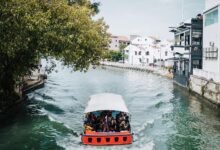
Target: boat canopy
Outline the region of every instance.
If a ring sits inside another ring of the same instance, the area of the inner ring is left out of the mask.
[[[122,112],[129,113],[129,112],[125,103],[121,95],[114,94],[110,93],[101,93],[103,94],[98,94],[90,96],[90,99],[84,113],[86,113],[98,111],[102,111],[106,110],[113,111],[118,111]]]

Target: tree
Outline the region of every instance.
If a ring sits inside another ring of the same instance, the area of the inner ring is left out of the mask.
[[[122,43],[119,45],[119,48],[122,58],[124,64],[125,56],[126,58],[125,53],[124,49],[125,49],[127,45]]]
[[[91,7],[90,3],[86,0],[80,6],[78,3],[70,5],[67,0],[6,0],[0,0],[0,73],[0,110],[3,105],[13,102],[15,93],[14,88],[16,80],[30,72],[30,70],[35,68],[39,58],[45,58],[52,57],[61,60],[66,65],[74,68],[72,69],[82,71],[88,69],[90,64],[97,65],[103,56],[103,54],[107,48],[108,44],[108,40],[107,27],[103,21],[101,20],[94,21],[92,18],[94,11]]]
[[[115,51],[109,51],[110,59],[111,61],[118,62],[120,60],[122,60],[122,56],[121,52]]]
[[[90,7],[93,11],[93,12],[97,14],[98,12],[99,14],[99,9],[100,3],[98,2],[91,3],[91,1],[85,0],[68,0],[68,4],[72,5],[77,4],[81,6],[89,5],[87,6]]]

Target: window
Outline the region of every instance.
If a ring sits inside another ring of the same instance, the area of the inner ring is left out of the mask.
[[[106,142],[110,142],[110,138],[106,138]]]
[[[127,141],[127,137],[123,137],[123,140],[124,142]]]
[[[147,50],[146,55],[149,55],[149,51],[148,52]]]
[[[185,40],[184,33],[180,35],[180,46],[184,46],[185,42]]]
[[[190,35],[186,35],[185,40],[185,44],[186,46],[190,45]]]
[[[198,51],[200,49],[198,47],[194,47],[193,50],[194,51]]]
[[[117,137],[115,137],[115,142],[118,142],[119,140],[119,138]]]
[[[193,60],[192,62],[193,68],[199,68],[200,70],[201,66],[201,60]]]
[[[199,65],[199,60],[193,60],[193,65]]]
[[[141,55],[141,51],[139,51],[139,55]]]
[[[168,54],[167,50],[166,52],[165,50],[165,56],[169,55]]]
[[[137,55],[137,51],[135,51],[135,55]]]
[[[216,9],[210,12],[205,15],[205,26],[208,26],[213,24],[218,23],[218,9]]]
[[[97,138],[97,142],[100,143],[101,142],[101,138]]]
[[[92,138],[88,138],[88,142],[91,143],[92,142]]]
[[[180,39],[179,35],[175,35],[175,45],[180,45]]]

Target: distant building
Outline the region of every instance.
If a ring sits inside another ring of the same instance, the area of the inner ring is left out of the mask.
[[[135,38],[140,37],[142,36],[136,35],[130,35],[130,41],[133,41]]]
[[[172,42],[165,40],[164,40],[159,43],[161,52],[160,51],[160,56],[162,60],[161,61],[163,66],[168,67],[173,67],[174,63],[173,59],[174,57],[174,53],[171,48],[171,47],[173,44]]]
[[[202,67],[202,42],[203,24],[203,20],[201,15],[199,15],[195,18],[193,18],[184,22],[180,23],[180,25],[176,27],[174,27],[169,31],[174,33],[175,41],[174,45],[172,47],[174,54],[174,64],[173,68],[174,72],[174,81],[186,87],[188,82],[189,77],[192,73],[193,72],[193,68],[197,68],[201,69]]]
[[[204,17],[203,32],[203,66],[202,70],[200,69],[194,69],[194,75],[201,76],[209,80],[209,79],[213,79],[215,82],[219,82],[220,84],[220,50],[219,52],[220,44],[220,1],[218,0],[206,0],[205,7]]]
[[[114,36],[112,35],[110,39],[109,50],[118,51],[120,50],[120,46],[121,44],[125,45],[129,45],[130,43],[130,41],[127,37],[123,36]]]
[[[173,65],[169,63],[169,57],[170,59],[173,55],[173,53],[171,50],[171,42],[165,41],[161,41],[158,39],[150,37],[137,37],[131,41],[131,44],[124,49],[125,55],[125,62],[132,65],[150,65],[167,66],[171,66]]]

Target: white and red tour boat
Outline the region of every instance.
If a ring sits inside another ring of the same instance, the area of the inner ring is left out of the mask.
[[[114,94],[110,93],[104,93],[100,94],[94,95],[91,96],[87,106],[84,113],[84,130],[81,139],[83,144],[88,145],[104,146],[105,145],[119,145],[132,144],[133,139],[131,131],[130,122],[130,118],[131,116],[123,99],[121,95]]]

